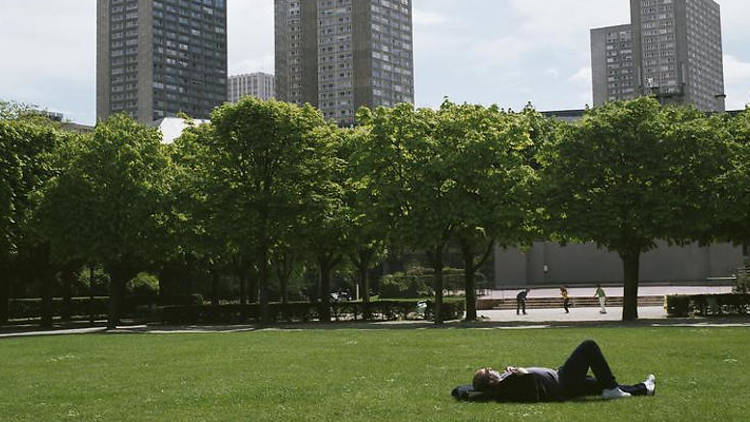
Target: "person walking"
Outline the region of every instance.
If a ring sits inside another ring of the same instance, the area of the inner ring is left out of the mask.
[[[569,313],[570,298],[569,297],[567,288],[564,286],[560,288],[562,299],[563,297],[563,306],[566,313]]]
[[[526,302],[527,296],[530,291],[530,289],[526,288],[528,289],[523,290],[517,294],[516,298],[517,300],[517,307],[516,312],[518,316],[522,310],[523,314],[523,315],[527,315],[526,310]]]
[[[602,314],[607,314],[607,311],[605,306],[606,300],[606,295],[604,290],[599,283],[595,286],[597,287],[594,297],[598,297],[599,302],[601,307],[600,312]]]

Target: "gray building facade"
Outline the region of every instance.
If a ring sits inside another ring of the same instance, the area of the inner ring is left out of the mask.
[[[569,244],[565,246],[550,242],[537,242],[528,250],[495,248],[494,257],[495,286],[499,288],[521,286],[608,283],[621,283],[624,275],[622,261],[617,254],[597,247],[595,243]],[[683,247],[669,245],[665,242],[657,242],[657,248],[640,256],[640,278],[641,282],[667,283],[704,282],[712,278],[732,277],[743,264],[743,249],[729,244],[716,244],[704,248],[696,244]]]
[[[594,105],[599,105],[607,101],[632,98],[643,95],[654,95],[664,104],[693,104],[703,111],[720,112],[725,110],[725,103],[720,6],[713,0],[630,0],[631,16],[631,48],[625,48],[621,40],[611,40],[621,46],[612,45],[606,37],[608,32],[612,35],[611,29],[626,27],[622,26],[592,30],[592,66]],[[632,81],[634,93],[618,91],[631,89],[626,78],[610,69],[603,73],[603,64],[616,64],[610,60],[618,47],[632,51],[632,68],[635,75]]]
[[[233,103],[238,102],[243,96],[250,96],[266,100],[275,98],[275,77],[271,74],[260,72],[230,76],[228,80],[228,101]]]
[[[144,124],[183,112],[195,118],[206,119],[213,108],[224,103],[227,96],[227,29],[226,0],[97,0],[97,118],[102,120],[115,113],[127,113]]]
[[[275,0],[276,78],[277,97],[281,100],[300,104],[309,103],[320,109],[324,116],[342,125],[353,125],[356,111],[359,107],[391,106],[405,102],[414,103],[412,0]]]
[[[594,104],[596,106],[612,101],[636,98],[636,74],[633,59],[632,29],[630,24],[591,29],[592,72]]]

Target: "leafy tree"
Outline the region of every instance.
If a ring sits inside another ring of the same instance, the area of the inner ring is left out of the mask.
[[[51,154],[61,141],[61,134],[49,126],[33,119],[18,118],[14,120],[0,119],[0,323],[7,322],[10,279],[18,265],[14,265],[19,253],[21,243],[28,248],[41,247],[44,241],[35,235],[32,222],[37,193],[52,176]],[[40,273],[42,267],[37,267],[38,280],[44,289],[50,281],[48,275]],[[49,311],[51,299],[46,302],[45,310]],[[51,323],[51,318],[47,318],[44,323]]]
[[[543,171],[542,186],[548,212],[561,235],[566,238],[595,242],[620,255],[623,262],[625,291],[624,298],[623,321],[637,320],[637,304],[640,255],[655,247],[655,241],[659,239],[681,244],[696,240],[707,240],[712,221],[711,203],[715,198],[712,181],[725,172],[728,163],[726,133],[719,117],[708,118],[697,110],[684,108],[663,108],[653,98],[642,98],[631,101],[611,103],[588,111],[579,125],[565,127],[560,140],[542,152]]]
[[[457,105],[446,100],[439,110],[436,138],[444,158],[446,174],[443,184],[445,199],[449,206],[444,208],[447,217],[453,220],[453,232],[463,258],[466,299],[466,320],[476,320],[476,296],[475,275],[490,255],[496,241],[505,246],[513,246],[530,241],[532,234],[530,217],[533,213],[531,199],[534,171],[526,162],[524,151],[533,147],[526,122],[516,115],[502,112],[495,106],[487,108],[477,105]]]
[[[69,250],[77,256],[86,257],[88,262],[102,263],[111,278],[109,289],[110,303],[107,327],[114,328],[120,319],[126,283],[143,270],[160,254],[164,240],[165,198],[171,166],[157,130],[140,125],[125,115],[115,115],[105,122],[100,122],[92,137],[86,137],[71,157],[71,163],[62,174],[52,179],[45,191],[41,214],[45,233],[55,251]]]
[[[304,239],[319,269],[319,291],[320,307],[319,316],[321,321],[330,322],[330,309],[331,277],[334,270],[342,261],[347,251],[351,246],[349,236],[351,224],[351,210],[345,202],[346,178],[346,168],[344,142],[345,132],[332,126],[319,128],[313,132],[317,146],[318,166],[309,170],[315,171],[314,181],[310,194],[305,199],[305,211],[302,215],[303,223],[302,229]]]
[[[191,122],[189,126],[173,144],[172,158],[175,165],[174,184],[171,190],[174,247],[177,254],[183,257],[181,261],[190,260],[196,261],[199,267],[207,267],[211,283],[211,302],[216,307],[219,303],[219,283],[222,275],[231,264],[233,254],[238,248],[232,241],[233,228],[227,220],[223,220],[220,209],[224,204],[215,200],[216,192],[222,189],[217,178],[212,177],[212,157],[213,127],[209,124],[195,125]]]
[[[319,166],[324,164],[317,153],[320,140],[312,131],[327,125],[320,114],[310,106],[302,108],[286,103],[247,98],[236,104],[228,104],[218,108],[211,114],[214,133],[212,146],[211,176],[223,188],[208,200],[220,201],[219,216],[234,228],[233,238],[235,243],[252,258],[256,264],[260,293],[261,322],[266,323],[270,320],[268,310],[271,261],[275,248],[284,240],[289,226],[293,226],[304,209],[305,200],[317,180]]]
[[[728,240],[742,245],[746,258],[750,247],[750,195],[747,194],[750,190],[750,108],[728,121],[728,127],[731,135],[732,151],[731,165],[726,176],[719,180],[718,187],[721,193],[716,200],[717,208],[717,237],[723,240]],[[750,265],[750,262],[745,262],[745,265]]]
[[[357,269],[358,282],[364,303],[370,303],[370,270],[386,255],[386,245],[393,222],[392,214],[389,214],[390,204],[386,204],[383,191],[371,174],[379,170],[374,166],[377,155],[374,151],[371,127],[360,127],[346,130],[344,141],[344,153],[347,157],[347,176],[344,201],[351,214],[349,225],[349,260]],[[364,312],[369,313],[367,307]]]
[[[454,233],[456,221],[450,210],[452,206],[449,194],[453,185],[451,170],[446,160],[444,145],[436,136],[438,121],[437,112],[429,109],[415,109],[406,103],[392,109],[378,108],[373,113],[363,109],[359,114],[360,121],[371,127],[372,141],[370,164],[371,171],[369,176],[383,195],[383,203],[388,204],[386,213],[394,219],[388,243],[425,251],[434,270],[435,311],[435,324],[441,324],[444,285],[443,272],[448,244]]]

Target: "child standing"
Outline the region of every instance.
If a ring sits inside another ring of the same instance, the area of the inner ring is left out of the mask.
[[[567,288],[564,286],[560,288],[562,299],[563,297],[563,306],[566,313],[569,313],[570,297],[569,299]]]
[[[605,314],[607,313],[605,305],[606,299],[606,295],[603,289],[599,284],[596,285],[597,288],[595,292],[595,297],[598,297],[601,308],[600,311],[601,314]]]

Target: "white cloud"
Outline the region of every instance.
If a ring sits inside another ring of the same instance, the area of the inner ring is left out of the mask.
[[[575,73],[568,78],[568,81],[573,82],[584,84],[592,84],[592,70],[590,65],[582,67]]]
[[[447,21],[446,17],[438,13],[423,10],[414,8],[413,13],[413,19],[414,25],[419,26],[430,26],[443,24]]]
[[[725,92],[727,93],[727,109],[743,109],[750,101],[750,62],[744,62],[732,55],[724,55]]]

